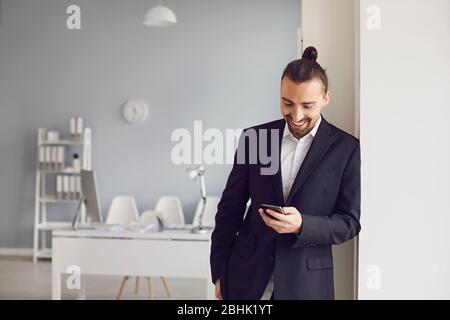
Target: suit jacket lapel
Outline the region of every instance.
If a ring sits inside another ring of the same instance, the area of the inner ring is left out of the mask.
[[[301,166],[292,186],[289,194],[286,201],[286,204],[289,204],[292,198],[306,180],[325,154],[333,142],[333,138],[332,137],[333,133],[329,124],[322,116],[322,120],[308,152]]]
[[[276,199],[278,203],[274,205],[284,206],[284,202],[282,182],[281,171],[281,149],[283,134],[286,123],[285,119],[281,119],[280,121],[276,123],[276,128],[274,128],[278,130],[279,137],[278,150],[277,149],[278,155],[278,169],[276,174],[271,176],[272,183],[274,188]],[[269,144],[270,142],[270,137],[269,139]]]

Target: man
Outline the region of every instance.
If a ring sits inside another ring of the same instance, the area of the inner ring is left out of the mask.
[[[217,299],[334,299],[332,244],[342,243],[355,237],[360,232],[360,147],[357,139],[327,122],[321,115],[321,111],[331,101],[326,73],[316,61],[318,52],[310,46],[305,50],[302,59],[291,62],[283,72],[281,87],[281,111],[283,119],[246,129],[240,140],[233,167],[219,203],[215,228],[212,235],[211,258],[212,279],[216,287]],[[250,161],[253,143],[260,147],[262,143],[268,145],[272,156],[279,155],[279,168],[274,175],[261,174],[265,164],[259,159],[255,164]],[[279,133],[279,148],[272,141],[264,131]],[[282,207],[282,213],[260,207],[263,203]],[[257,141],[246,140],[248,131],[256,132]],[[239,161],[239,152],[245,155],[245,161]],[[246,213],[245,208],[250,198],[251,204]]]

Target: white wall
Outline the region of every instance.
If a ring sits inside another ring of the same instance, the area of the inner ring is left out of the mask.
[[[330,90],[332,94],[332,101],[325,109],[323,113],[327,120],[344,130],[352,134],[356,133],[355,120],[355,18],[354,0],[302,0],[302,24],[304,43],[304,48],[311,45],[317,48],[319,54],[318,61],[327,71],[330,83]],[[336,299],[352,299],[355,293],[354,288],[354,252],[355,241],[350,241],[342,245],[333,247],[334,262],[335,290]]]
[[[362,181],[362,229],[359,240],[359,299],[450,299],[450,128],[449,124],[450,112],[448,97],[450,90],[450,0],[361,0],[361,105]],[[369,5],[378,5],[381,10],[381,30],[369,30],[366,26],[367,15],[366,11]]]

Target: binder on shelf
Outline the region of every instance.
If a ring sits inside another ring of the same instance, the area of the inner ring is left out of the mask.
[[[70,133],[71,137],[75,137],[76,133],[76,119],[77,118],[74,117],[70,118]]]
[[[76,132],[78,137],[81,138],[83,131],[83,118],[81,117],[77,117],[77,128]]]
[[[68,199],[70,185],[69,180],[69,176],[67,175],[63,175],[63,187],[62,191],[63,199]]]
[[[76,199],[81,199],[81,195],[82,191],[81,186],[81,176],[75,176],[76,180],[76,187],[75,185],[76,193]]]
[[[52,146],[54,147],[50,147],[51,149],[51,170],[58,170],[57,166],[58,154],[58,147]]]
[[[71,137],[75,139],[79,139],[82,137],[83,133],[84,124],[83,123],[83,118],[81,117],[74,117],[70,118],[70,131]]]
[[[76,181],[76,176],[73,175],[69,177],[69,199],[76,199],[76,184],[75,179]]]
[[[43,148],[45,148],[44,163],[45,163],[44,168],[46,170],[50,170],[51,168],[51,148],[47,146]]]
[[[59,146],[58,148],[57,165],[57,170],[63,170],[65,165],[65,147],[63,146]]]
[[[57,175],[56,178],[56,199],[63,199],[63,176],[61,175]]]

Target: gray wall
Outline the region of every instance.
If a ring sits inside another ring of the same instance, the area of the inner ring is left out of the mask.
[[[174,10],[180,22],[175,27],[163,29],[145,28],[142,23],[145,12],[157,2],[148,0],[119,1],[2,0],[0,35],[0,209],[0,247],[30,247],[32,243],[35,167],[35,148],[36,130],[41,126],[67,133],[69,116],[82,115],[93,130],[93,166],[97,173],[104,215],[114,195],[127,194],[135,196],[140,210],[153,208],[160,195],[176,195],[181,198],[186,217],[189,222],[199,195],[197,183],[189,180],[184,167],[171,164],[170,151],[174,144],[169,137],[175,128],[193,129],[193,120],[203,120],[204,128],[240,128],[279,118],[279,78],[285,64],[295,58],[297,30],[300,23],[300,0],[294,0],[188,0],[168,0],[164,3]],[[125,123],[120,114],[122,103],[132,97],[142,97],[151,104],[151,117],[144,125],[134,126]],[[210,195],[221,195],[230,165],[207,166],[207,187]],[[82,11],[82,31],[66,30],[66,7],[70,4],[80,4]],[[61,206],[66,217],[70,217],[73,211]]]

